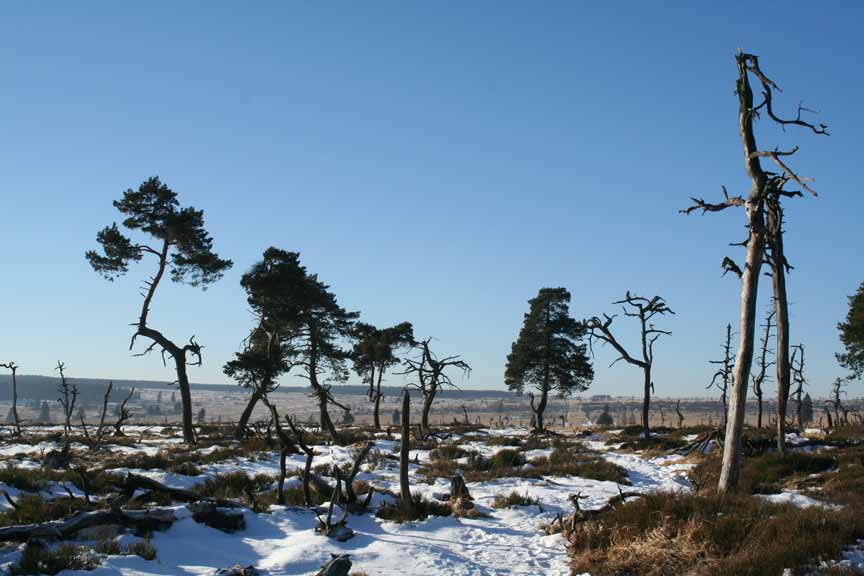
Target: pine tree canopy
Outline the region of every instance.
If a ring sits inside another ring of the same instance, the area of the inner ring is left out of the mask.
[[[328,369],[337,380],[346,377],[344,365],[351,353],[341,347],[341,340],[351,337],[358,313],[347,311],[339,305],[334,294],[313,274],[308,274],[306,268],[300,264],[299,254],[271,247],[266,250],[261,261],[255,264],[241,279],[241,284],[247,292],[249,304],[257,315],[273,329],[277,330],[298,354],[308,356],[314,345],[316,367]]]
[[[398,348],[416,344],[413,333],[413,325],[409,322],[404,322],[397,325],[382,329],[366,323],[356,323],[354,335],[356,339],[352,352],[355,373],[363,377],[367,377],[372,367],[383,370],[400,362],[395,353]]]
[[[841,365],[850,370],[859,378],[864,374],[864,283],[862,283],[855,294],[849,298],[849,309],[846,320],[837,325],[840,332],[840,337],[845,349],[844,353],[837,354],[837,358]]]
[[[128,263],[140,261],[146,253],[152,254],[170,264],[171,279],[175,282],[204,287],[218,280],[232,265],[232,261],[220,259],[212,249],[212,240],[204,227],[203,211],[191,207],[181,208],[177,199],[177,194],[160,181],[158,177],[152,177],[140,185],[138,190],[127,189],[121,200],[114,201],[114,206],[127,217],[123,222],[124,227],[132,231],[140,231],[160,241],[159,247],[135,243],[120,230],[116,223],[100,231],[96,238],[103,250],[102,254],[92,250],[87,252],[86,256],[94,270],[111,280],[128,272]]]
[[[587,333],[585,324],[572,318],[569,312],[570,293],[565,288],[542,288],[536,297],[529,301],[530,309],[524,317],[523,325],[507,359],[505,382],[509,389],[521,394],[527,385],[543,392],[555,391],[560,397],[565,397],[576,391],[585,391],[593,379],[593,369],[583,340]]]

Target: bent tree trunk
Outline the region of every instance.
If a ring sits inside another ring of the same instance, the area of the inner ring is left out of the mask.
[[[258,389],[254,389],[250,398],[240,417],[235,434],[235,440],[242,440],[245,436],[249,420],[255,407],[263,395]]]
[[[434,390],[430,390],[423,398],[421,422],[421,428],[425,434],[429,429],[429,418],[436,393]]]
[[[174,356],[182,407],[182,422],[184,443],[195,443],[195,437],[193,425],[192,404],[191,392],[186,367],[186,355],[184,350],[179,349]]]

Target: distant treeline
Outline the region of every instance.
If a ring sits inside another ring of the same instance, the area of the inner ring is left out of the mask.
[[[59,377],[32,375],[17,375],[18,395],[21,400],[54,401],[58,398]],[[144,390],[152,389],[166,391],[177,390],[170,382],[158,381],[122,380],[115,379],[110,401],[121,401],[129,389]],[[70,383],[74,382],[78,387],[80,401],[87,404],[102,401],[107,386],[110,380],[89,378],[67,378]],[[483,390],[461,390],[449,389],[440,392],[439,396],[453,399],[496,398],[512,398],[514,393],[507,391]],[[368,395],[368,387],[360,385],[333,386],[333,391],[339,395],[359,396]],[[0,378],[0,402],[11,401],[12,378],[10,374],[2,374]],[[238,387],[234,385],[210,384],[193,384],[191,386],[193,390],[219,392],[237,391]],[[278,388],[277,393],[308,393],[308,387],[285,386]],[[382,387],[382,393],[386,396],[399,396],[402,391],[402,387]]]

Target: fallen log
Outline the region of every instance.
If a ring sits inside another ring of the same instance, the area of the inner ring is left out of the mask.
[[[8,542],[12,541],[25,542],[33,538],[48,540],[59,540],[68,539],[79,531],[95,526],[106,525],[120,525],[140,533],[165,530],[171,526],[177,519],[172,509],[156,508],[157,509],[127,511],[116,509],[112,510],[82,511],[77,513],[66,519],[34,524],[10,526],[0,528],[0,542]]]

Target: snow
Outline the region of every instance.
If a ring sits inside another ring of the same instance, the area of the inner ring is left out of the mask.
[[[272,506],[269,513],[244,512],[247,529],[230,535],[195,522],[183,505],[175,509],[182,518],[164,533],[154,533],[152,543],[157,550],[157,559],[149,562],[134,556],[108,556],[97,570],[81,574],[100,576],[214,575],[217,569],[235,565],[253,565],[271,575],[311,575],[334,554],[349,553],[354,564],[352,570],[379,576],[475,575],[482,576],[564,576],[570,574],[569,559],[561,535],[547,535],[540,527],[557,516],[574,510],[569,497],[580,492],[582,509],[599,509],[619,493],[619,484],[576,477],[546,477],[538,479],[511,477],[467,484],[481,517],[475,519],[439,517],[403,524],[378,519],[372,514],[349,516],[348,526],[356,532],[355,537],[341,544],[315,533],[315,512],[301,508]],[[625,487],[628,492],[691,489],[685,474],[691,465],[676,455],[647,459],[637,454],[619,453],[595,438],[584,440],[575,438],[626,470],[631,486]],[[151,470],[116,468],[113,473],[133,472],[173,487],[190,489],[212,477],[236,471],[277,476],[279,468],[278,454],[269,451],[252,458],[236,458],[199,466],[201,475],[189,476],[158,469]],[[398,462],[388,458],[374,458],[363,465],[357,477],[380,490],[399,491]],[[413,450],[409,469],[412,493],[443,500],[449,492],[449,480],[443,477],[427,482],[413,458],[422,463],[429,460],[429,450]],[[485,444],[483,438],[493,436],[526,436],[526,430],[490,429],[466,434],[461,448],[487,457],[511,447]],[[353,462],[354,451],[349,447],[315,445],[314,467]],[[516,491],[538,499],[539,505],[497,509],[491,507],[495,497]],[[171,439],[150,437],[133,446],[111,446],[118,453],[146,452],[153,454]],[[398,449],[398,440],[378,438],[372,450],[394,455]],[[305,455],[291,455],[287,461],[288,474],[295,474],[305,466]],[[35,446],[11,445],[0,455],[33,454]],[[550,455],[551,448],[526,451],[528,460]],[[0,553],[0,564],[14,561],[17,551]],[[48,492],[54,497],[66,495],[61,486],[51,485]],[[393,500],[391,496],[376,493],[372,505]],[[216,447],[196,450],[201,455],[215,452]],[[287,479],[288,486],[298,486],[297,476]],[[13,488],[5,487],[13,498],[19,493]]]
[[[800,508],[807,508],[815,506],[831,509],[839,509],[840,506],[835,505],[820,501],[805,495],[792,491],[784,491],[777,494],[763,495],[758,495],[759,498],[775,504],[791,504]]]

